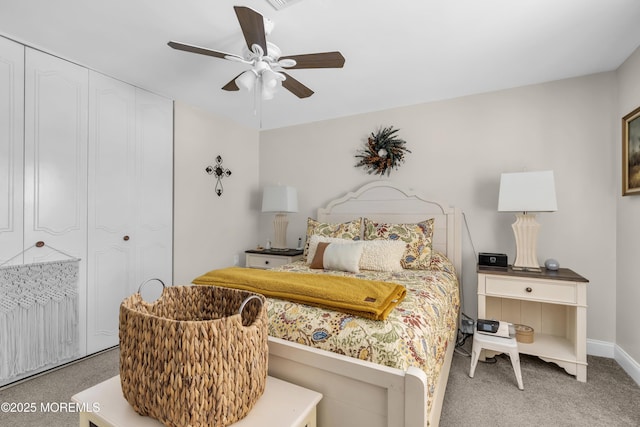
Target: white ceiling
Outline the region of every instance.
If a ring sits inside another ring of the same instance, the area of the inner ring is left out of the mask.
[[[0,0],[0,34],[152,91],[202,108],[250,127],[268,129],[583,75],[616,69],[640,44],[640,0],[301,0],[277,12],[266,0]],[[227,92],[219,89],[246,67],[242,64],[170,49],[166,42],[173,40],[231,53],[241,53],[244,39],[233,9],[234,4],[249,6],[273,21],[276,26],[267,39],[280,47],[284,55],[340,50],[347,60],[343,69],[291,70],[291,75],[316,92],[312,97],[302,100],[282,89],[274,99],[256,106],[252,95],[245,92]]]

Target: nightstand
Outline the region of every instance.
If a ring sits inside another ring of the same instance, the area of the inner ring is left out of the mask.
[[[516,271],[511,268],[500,270],[493,268],[487,269],[478,267],[478,318],[500,320],[516,324],[530,325],[534,330],[534,339],[532,343],[518,343],[519,353],[537,356],[543,360],[557,364],[579,381],[586,382],[587,367],[586,352],[586,341],[587,279],[569,269],[564,268],[554,271],[544,269],[540,272],[532,272]]]
[[[262,250],[249,250],[245,251],[246,257],[246,267],[262,269],[269,269],[273,268],[302,259],[303,249],[285,249],[281,250],[271,249],[264,249]]]
[[[316,406],[322,398],[322,394],[272,377],[268,377],[264,394],[259,399],[246,417],[228,427],[316,427]],[[80,427],[125,427],[129,426],[148,427],[162,427],[161,423],[155,419],[137,414],[123,396],[119,376],[110,379],[83,391],[73,396],[72,401],[78,403],[78,407],[85,408],[86,412],[80,412]]]

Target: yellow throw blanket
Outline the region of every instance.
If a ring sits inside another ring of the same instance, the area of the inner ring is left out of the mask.
[[[401,285],[388,282],[368,280],[350,277],[305,273],[296,273],[234,267],[211,271],[193,280],[194,284],[236,288],[262,294],[266,296],[311,305],[327,308],[375,320],[384,320],[393,309],[406,295],[406,289]]]

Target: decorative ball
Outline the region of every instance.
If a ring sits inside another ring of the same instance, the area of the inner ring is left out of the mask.
[[[553,259],[548,259],[545,261],[545,265],[546,269],[554,271],[559,269],[559,263],[557,260]]]

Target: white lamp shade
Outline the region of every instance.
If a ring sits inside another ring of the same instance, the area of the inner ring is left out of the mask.
[[[238,86],[248,91],[250,91],[254,88],[257,77],[253,70],[249,70],[244,72],[237,77],[235,81]]]
[[[500,183],[498,211],[509,212],[548,212],[557,211],[557,206],[554,177],[553,171],[536,171],[536,172],[502,173]]]
[[[266,186],[263,191],[262,208],[262,212],[298,212],[297,190],[294,187],[286,186]]]
[[[262,99],[267,100],[273,99],[275,94],[281,83],[285,78],[283,74],[275,72],[270,69],[265,69],[262,73],[260,78],[262,79]]]
[[[263,80],[263,86],[270,88],[276,88],[277,85],[284,80],[285,80],[285,76],[281,73],[275,72],[270,69],[267,69],[262,72],[261,76]]]

